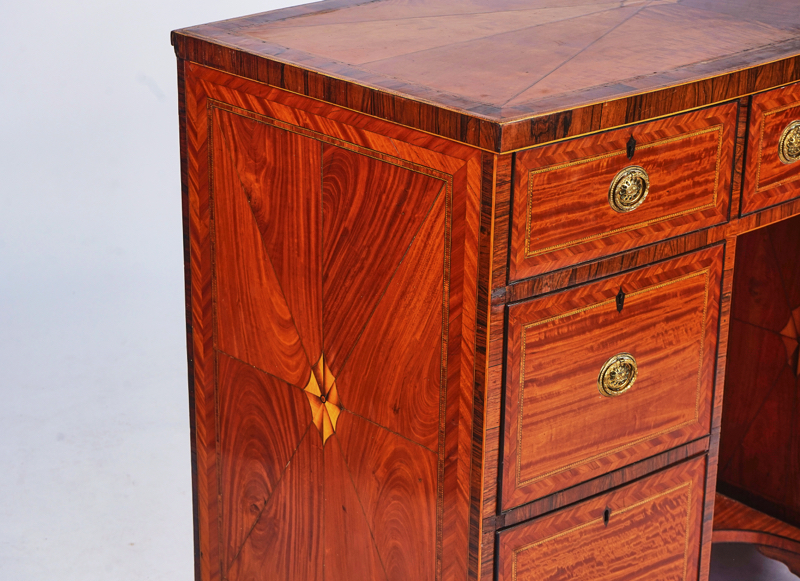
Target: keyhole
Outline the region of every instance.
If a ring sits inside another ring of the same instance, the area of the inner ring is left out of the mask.
[[[629,140],[626,145],[626,153],[629,160],[633,158],[637,144],[635,138],[631,135]]]
[[[609,508],[607,507],[606,507],[603,513],[603,521],[605,526],[608,526],[611,512]]]

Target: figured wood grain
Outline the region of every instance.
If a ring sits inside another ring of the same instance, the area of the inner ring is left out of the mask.
[[[613,492],[504,531],[498,535],[499,555],[498,579],[502,581],[529,581],[562,577],[579,580],[664,579],[687,580],[696,578],[706,458],[702,457],[681,464]]]
[[[268,225],[260,223],[253,210],[252,195],[255,185],[242,178],[233,161],[241,158],[240,150],[251,148],[231,146],[238,140],[237,126],[228,124],[231,114],[217,110],[212,116],[215,124],[212,155],[215,238],[214,242],[215,272],[216,341],[219,348],[230,355],[247,362],[293,385],[303,387],[308,377],[313,359],[305,351],[294,316],[271,260],[271,254],[263,241],[261,231],[268,231]],[[306,161],[313,167],[314,161],[312,157]],[[272,175],[282,172],[273,167]]]
[[[222,514],[223,568],[229,567],[273,494],[308,427],[310,416],[307,401],[301,391],[250,366],[220,353],[217,357],[220,430],[219,467]]]
[[[318,177],[305,171],[307,164],[319,164],[321,145],[313,140],[285,130],[281,130],[232,112],[215,111],[215,116],[220,122],[222,143],[235,167],[235,177],[243,190],[258,228],[263,247],[297,331],[310,363],[317,361],[322,350],[321,328],[317,324],[322,314],[322,299],[319,282],[322,260],[320,245],[321,208],[318,202],[321,185]]]
[[[358,493],[351,473],[342,454],[341,446],[335,435],[325,457],[325,475],[333,474],[345,476],[325,479],[324,488],[324,552],[325,572],[324,579],[342,581],[353,578],[372,579],[384,581],[388,578],[374,539],[374,534],[367,520],[363,503]],[[405,522],[400,524],[404,529]]]
[[[190,65],[186,80],[188,169],[194,350],[206,358],[195,372],[195,437],[204,474],[197,479],[200,579],[317,579],[325,578],[460,579],[467,570],[471,536],[480,536],[480,529],[470,530],[470,488],[473,477],[472,450],[482,445],[473,440],[472,416],[481,190],[481,153],[400,128],[388,127],[302,98]],[[366,226],[374,226],[373,248],[349,234]],[[320,410],[331,410],[321,431],[311,416]],[[326,351],[342,354],[340,370]],[[353,410],[346,408],[351,386]],[[211,354],[217,345],[217,368]],[[429,359],[418,358],[420,347]]]
[[[324,225],[322,235],[323,259],[323,325],[325,329],[325,351],[334,374],[339,375],[354,345],[414,239],[437,197],[446,198],[445,181],[337,147],[324,147],[322,169]],[[438,207],[442,216],[445,207],[444,203]]]
[[[222,578],[232,581],[258,581],[270,579],[284,579],[288,581],[301,581],[311,579],[322,579],[325,540],[321,528],[320,516],[324,508],[323,496],[324,464],[322,443],[313,429],[307,431],[280,480],[240,549]]]
[[[745,169],[744,192],[742,200],[742,210],[745,214],[795,198],[799,195],[796,180],[800,179],[800,162],[784,164],[779,157],[779,140],[785,128],[793,121],[800,120],[800,88],[795,84],[790,86],[756,95],[752,99],[748,132],[749,149]]]
[[[502,506],[504,510],[541,497],[670,447],[708,434],[710,427],[711,395],[716,344],[722,248],[718,246],[639,271],[510,307],[506,391]],[[639,367],[639,375],[630,391],[616,398],[603,397],[598,391],[597,376],[605,361],[621,352],[633,353]],[[623,311],[617,309],[615,297],[621,288],[626,294]]]
[[[287,9],[175,31],[172,42],[182,58],[496,152],[502,152],[615,127],[720,102],[798,80],[796,29],[800,24],[790,0],[773,0],[760,8],[720,0],[662,1],[561,3],[475,0],[466,4],[443,0],[421,3],[393,0],[316,3],[313,7]]]
[[[339,374],[340,383],[348,386],[344,403],[346,408],[433,451],[438,451],[442,376],[442,334],[445,291],[443,283],[446,256],[445,217],[447,193],[440,191],[425,220],[397,268],[391,272],[391,279],[369,320],[359,330],[359,339]],[[390,359],[396,366],[394,373],[387,373],[386,364]],[[343,317],[343,323],[349,325],[357,322]],[[410,330],[408,320],[416,321]],[[395,313],[405,313],[399,318]]]
[[[418,579],[431,580],[437,577],[436,559],[437,509],[436,483],[438,466],[436,454],[395,434],[390,433],[359,417],[346,413],[342,419],[343,428],[336,438],[352,479],[388,580]],[[342,522],[330,531],[338,531],[340,547],[356,556],[361,550],[361,544],[343,534],[347,529]]]
[[[516,155],[514,205],[510,279],[517,280],[675,235],[722,223],[728,218],[730,182],[735,138],[737,105],[731,104],[599,135],[521,152]],[[617,213],[609,204],[609,188],[617,173],[633,165],[643,167],[650,179],[649,194],[639,208],[627,213]],[[636,142],[633,158],[627,156],[626,145],[632,137]]]

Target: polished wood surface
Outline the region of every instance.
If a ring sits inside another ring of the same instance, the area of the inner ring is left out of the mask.
[[[710,427],[711,395],[716,344],[722,248],[718,246],[676,260],[511,307],[508,316],[508,353],[503,470],[502,509],[509,509],[709,433]],[[598,388],[598,375],[607,359],[624,352],[632,353],[640,367],[633,388],[617,397],[603,397]],[[621,289],[626,294],[621,311],[616,298]]]
[[[189,211],[191,220],[196,429],[198,457],[197,493],[204,507],[198,513],[202,579],[315,579],[376,579],[461,579],[468,568],[471,470],[472,429],[471,422],[481,164],[481,154],[443,142],[437,153],[428,136],[421,136],[425,149],[291,107],[292,95],[265,100],[256,95],[263,88],[217,84],[230,78],[187,64],[186,84]]]
[[[796,259],[800,251],[800,218],[793,218],[739,237],[732,314],[730,347],[720,453],[720,478],[722,489],[740,499],[755,502],[757,507],[800,525],[800,430],[798,422],[800,377],[798,365],[798,330],[800,326],[800,262]]]
[[[799,109],[797,86],[779,87],[800,78],[797,12],[784,0],[758,4],[709,0],[541,4],[326,0],[320,3],[175,32],[172,40],[178,53],[197,568],[197,579],[507,579],[511,544],[609,497],[627,508],[652,480],[698,464],[686,569],[691,578],[707,581],[714,522],[728,517],[715,501],[717,487],[785,523],[798,515],[797,388],[800,288],[797,264],[800,200],[794,165],[775,162],[776,141]],[[565,570],[595,578],[628,578],[645,562],[648,578],[677,578],[675,506],[654,500],[647,517],[595,535],[565,533],[547,543],[547,557],[520,556],[520,578],[555,578]],[[651,192],[642,206],[625,215],[608,207],[608,182],[627,165],[641,165],[651,176]],[[616,351],[633,351],[641,368],[633,389],[615,399],[597,392],[598,369]],[[654,523],[664,543],[655,553],[637,527]],[[503,95],[539,72],[541,78],[504,104]],[[787,547],[759,545],[789,564],[796,557]],[[639,562],[606,539],[617,539],[644,556]],[[517,458],[527,483],[518,488],[512,477]],[[593,41],[591,31],[627,14]],[[523,422],[523,446],[508,434]],[[646,348],[643,355],[626,346],[631,337]]]
[[[631,579],[688,580],[697,578],[697,556],[699,549],[699,531],[702,518],[703,485],[705,478],[705,457],[684,463],[615,491],[508,530],[499,534],[498,581],[537,581],[541,579],[610,580]]]
[[[800,23],[792,0],[774,0],[754,8],[744,1],[704,0],[640,0],[620,4],[597,0],[554,4],[539,0],[473,0],[469,2],[393,0],[332,0],[175,31],[172,40],[180,57],[472,145],[499,152],[619,126],[735,98],[799,80],[797,29]]]
[[[624,250],[656,240],[722,223],[728,219],[730,181],[735,139],[737,105],[730,104],[602,134],[517,153],[510,278],[514,281]],[[618,213],[609,204],[609,189],[616,175],[631,165],[643,168],[649,176],[649,192],[641,206],[627,213]],[[632,138],[636,143],[629,153],[627,146]]]

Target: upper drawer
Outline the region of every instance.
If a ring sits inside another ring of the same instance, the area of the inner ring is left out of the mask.
[[[736,102],[631,127],[524,151],[517,154],[510,267],[510,280],[517,280],[724,222],[728,219],[729,197],[737,111]],[[632,157],[628,157],[628,146],[635,139]],[[649,189],[643,178],[644,173],[649,181]]]
[[[509,307],[502,488],[501,507],[506,510],[551,494],[709,433],[714,365],[716,353],[720,284],[723,259],[721,244],[629,273]]]
[[[753,96],[748,131],[748,152],[746,162],[742,206],[742,213],[745,214],[800,196],[800,142],[800,83]]]
[[[688,581],[697,579],[701,538],[706,457],[698,457],[612,492],[507,530],[498,535],[498,581],[543,581],[547,580],[600,581],[638,580],[647,581]]]

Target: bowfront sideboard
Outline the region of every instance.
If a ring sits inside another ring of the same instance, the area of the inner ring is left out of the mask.
[[[712,542],[748,542],[800,574],[800,16],[793,1],[671,0],[545,2],[541,0],[328,0],[177,31],[171,37],[178,58],[197,580],[206,581],[382,581],[707,580]]]

